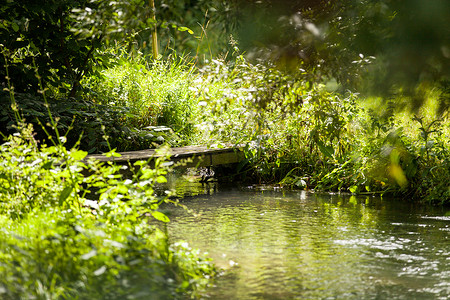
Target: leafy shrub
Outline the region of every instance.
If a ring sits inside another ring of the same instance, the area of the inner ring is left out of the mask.
[[[56,134],[50,125],[50,118],[46,106],[57,121],[57,128],[67,139],[66,147],[70,148],[79,142],[78,147],[91,153],[106,152],[113,148],[123,151],[151,148],[170,138],[162,139],[158,137],[177,137],[171,133],[157,132],[151,129],[138,129],[128,124],[127,120],[133,116],[128,108],[102,105],[81,99],[49,98],[48,105],[41,96],[34,96],[30,94],[15,93],[15,101],[18,111],[25,122],[36,124],[36,140],[49,144],[55,143],[49,140],[49,135],[55,139]],[[13,125],[17,123],[14,111],[11,107],[10,96],[6,93],[0,91],[0,124],[1,132],[5,135],[15,132]]]
[[[167,223],[168,218],[157,210],[161,202],[169,200],[155,198],[153,186],[157,182],[164,182],[167,169],[163,168],[164,158],[155,159],[155,169],[150,169],[144,161],[135,164],[136,169],[127,180],[119,172],[123,167],[85,159],[87,152],[75,149],[67,150],[60,144],[50,147],[38,146],[34,139],[31,127],[23,128],[0,147],[0,275],[0,293],[2,299],[51,299],[55,298],[74,299],[156,299],[179,298],[186,294],[197,296],[209,283],[209,278],[216,273],[210,261],[183,244],[171,244],[166,234],[159,226],[149,224],[150,217]],[[114,151],[106,155],[117,155]]]
[[[253,177],[253,181],[278,182],[300,188],[373,194],[391,194],[437,204],[449,202],[449,190],[445,183],[449,173],[448,154],[449,145],[448,116],[437,117],[436,112],[420,112],[428,118],[415,118],[409,113],[396,110],[393,101],[385,102],[383,106],[366,107],[362,98],[350,92],[343,94],[328,92],[325,86],[311,83],[301,76],[293,77],[268,66],[250,64],[242,56],[230,65],[217,59],[199,71],[203,75],[195,80],[191,88],[203,109],[197,115],[198,139],[206,143],[219,143],[228,142],[245,145],[250,168],[247,173]],[[421,109],[427,109],[438,105],[428,104]],[[431,100],[437,97],[430,92],[428,96]],[[434,115],[439,121],[432,120]]]

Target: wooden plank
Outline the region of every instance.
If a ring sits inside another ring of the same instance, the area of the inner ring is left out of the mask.
[[[171,154],[171,161],[187,167],[206,167],[227,164],[237,163],[243,160],[245,157],[243,152],[237,148],[232,147],[212,149],[204,146],[188,146],[186,147],[182,147],[172,148],[169,150]],[[92,158],[103,162],[114,161],[115,163],[122,164],[132,163],[139,160],[146,160],[157,157],[159,156],[154,149],[148,149],[144,150],[120,152],[121,157],[107,157],[101,154],[88,155],[86,159]]]

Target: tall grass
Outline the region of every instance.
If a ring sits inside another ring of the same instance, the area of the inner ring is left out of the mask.
[[[126,121],[135,128],[142,129],[149,126],[168,126],[177,134],[187,137],[192,133],[193,129],[191,118],[195,111],[195,99],[189,89],[194,77],[193,73],[194,65],[185,58],[174,55],[165,60],[150,60],[139,53],[132,55],[118,49],[113,67],[101,71],[99,76],[92,76],[85,79],[84,84],[88,90],[87,94],[90,99],[98,103],[109,106],[128,107],[130,114]],[[183,139],[169,141],[174,144],[183,144]]]

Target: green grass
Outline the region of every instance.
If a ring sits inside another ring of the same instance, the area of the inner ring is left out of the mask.
[[[189,88],[195,78],[193,74],[194,67],[192,63],[181,57],[172,56],[165,60],[148,61],[141,55],[132,56],[122,53],[116,58],[115,66],[101,71],[100,76],[87,78],[83,84],[90,90],[87,94],[89,99],[97,103],[114,107],[128,107],[130,114],[126,122],[135,128],[144,129],[149,126],[169,126],[176,134],[187,137],[193,132],[193,125],[190,120],[195,111],[195,101]],[[186,143],[183,139],[172,138],[170,143],[176,145]]]

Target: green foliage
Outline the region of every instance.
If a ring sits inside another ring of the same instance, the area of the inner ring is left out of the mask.
[[[0,146],[0,227],[0,274],[0,292],[2,299],[45,299],[54,298],[77,299],[122,299],[126,297],[134,299],[156,299],[179,298],[187,294],[197,297],[209,283],[209,278],[216,273],[210,261],[183,244],[170,243],[165,232],[148,222],[150,217],[167,222],[167,217],[157,210],[161,203],[169,200],[155,198],[153,185],[163,180],[168,170],[163,168],[164,156],[155,160],[155,168],[151,170],[145,162],[137,162],[130,178],[123,178],[120,172],[123,167],[85,159],[87,152],[75,149],[67,150],[60,144],[49,147],[38,147],[33,137],[32,127],[23,128],[6,142]],[[107,155],[117,155],[114,151]]]
[[[350,89],[382,96],[387,100],[393,95],[400,94],[407,98],[415,109],[423,105],[426,98],[419,88],[425,86],[438,87],[442,81],[449,81],[449,22],[450,2],[443,0],[431,1],[411,0],[404,1],[386,0],[381,1],[363,0],[327,1],[265,0],[252,2],[244,1],[236,2],[232,9],[240,11],[244,20],[236,36],[242,43],[242,49],[247,52],[249,57],[275,61],[281,67],[295,73],[299,73],[299,68],[307,70],[312,81],[325,80],[336,80],[341,90]],[[448,100],[442,99],[441,111],[448,109]],[[400,108],[402,103],[396,103]]]
[[[425,117],[418,117],[416,116],[412,119],[419,124],[419,138],[416,147],[419,148],[419,155],[418,159],[420,166],[415,184],[417,185],[417,193],[427,201],[438,203],[448,203],[450,196],[450,189],[445,179],[450,177],[450,163],[449,159],[450,155],[448,129],[448,120],[444,119],[425,121]]]
[[[172,49],[177,53],[181,53],[193,57],[202,62],[206,59],[210,59],[229,51],[228,35],[234,32],[238,24],[239,12],[232,9],[234,3],[232,1],[212,0],[199,0],[195,1],[189,0],[164,0],[160,1],[155,1],[157,20],[161,23],[157,25],[162,49]],[[145,41],[148,41],[145,35],[141,35],[139,41],[140,49],[145,49]],[[171,52],[166,53],[170,56]]]
[[[225,38],[222,43],[211,43],[210,38],[219,36],[225,32],[230,20],[222,11],[230,11],[226,2],[220,1],[161,1],[156,10],[158,25],[150,16],[152,11],[147,0],[120,1],[84,0],[47,1],[43,4],[37,1],[7,1],[0,6],[0,35],[2,54],[0,61],[0,84],[7,86],[8,79],[16,92],[34,94],[39,91],[44,92],[39,85],[66,97],[75,97],[80,87],[80,82],[84,76],[94,74],[95,66],[105,67],[110,64],[110,57],[100,50],[103,45],[112,45],[119,41],[130,51],[140,49],[147,53],[151,52],[147,47],[151,32],[156,25],[162,33],[160,36],[164,49],[177,49],[180,53],[186,52],[197,56],[221,52],[228,45]],[[211,22],[211,17],[223,21],[221,22]],[[195,32],[187,26],[196,26]],[[10,76],[5,73],[8,67]],[[35,74],[39,70],[39,79]]]
[[[37,67],[45,87],[50,86],[69,96],[75,96],[80,81],[83,75],[90,72],[92,67],[92,53],[100,44],[101,39],[97,36],[76,36],[71,30],[76,22],[71,13],[72,9],[77,8],[84,9],[89,1],[85,0],[59,0],[42,2],[36,1],[6,1],[0,8],[1,17],[0,36],[2,43],[2,55],[0,62],[2,66],[9,65],[9,79],[12,85],[17,92],[35,93],[40,90],[39,80],[35,75]],[[4,83],[6,79],[5,68],[0,68],[0,82]]]
[[[107,1],[91,0],[87,5],[88,9],[72,9],[72,14],[78,22],[73,27],[73,31],[78,35],[87,37],[93,35],[102,37],[107,46],[113,46],[118,40],[129,52],[141,51],[150,56],[151,52],[151,37],[154,27],[157,29],[160,48],[172,51],[161,51],[163,56],[169,55],[173,51],[201,59],[205,56],[211,57],[227,51],[227,35],[236,24],[236,12],[231,10],[229,1],[218,1],[203,0],[196,1],[170,0],[155,1],[155,8],[156,22],[150,17],[152,13],[148,0],[117,1],[113,2]]]
[[[2,248],[2,278],[0,282],[2,299],[27,299],[37,297],[37,299],[61,298],[72,299],[122,299],[126,297],[133,299],[154,299],[181,298],[183,294],[205,285],[207,281],[203,274],[211,274],[212,268],[209,261],[200,258],[190,249],[178,244],[170,245],[164,233],[157,229],[149,229],[146,223],[116,227],[111,230],[110,226],[91,219],[81,221],[66,211],[55,210],[51,213],[45,212],[33,213],[16,224],[2,218],[2,231],[0,235],[0,244]]]
[[[204,143],[231,143],[244,145],[250,168],[240,169],[255,181],[276,182],[281,180],[282,184],[295,186],[300,188],[373,194],[394,194],[433,203],[448,203],[448,189],[444,184],[448,171],[448,123],[448,117],[442,117],[438,120],[429,119],[438,117],[437,110],[426,112],[437,104],[424,105],[422,114],[430,117],[415,118],[407,113],[400,113],[393,102],[374,103],[373,107],[366,107],[355,93],[342,94],[329,92],[324,85],[310,83],[308,76],[290,77],[269,66],[253,65],[240,56],[232,65],[216,59],[200,70],[202,76],[195,80],[192,89],[202,109],[197,117],[197,138]],[[436,104],[439,92],[429,92],[427,97]]]
[[[193,112],[194,100],[188,87],[196,77],[193,73],[193,66],[183,58],[173,56],[164,61],[154,61],[150,62],[144,58],[142,54],[130,55],[119,49],[116,66],[102,71],[100,76],[93,76],[86,79],[84,83],[90,99],[98,103],[112,107],[125,107],[130,111],[126,120],[128,126],[142,130],[151,126],[168,126],[177,134],[187,139],[194,129],[191,120]],[[183,142],[173,133],[167,142],[175,145]]]
[[[79,148],[91,153],[106,152],[111,148],[117,148],[120,152],[132,149],[145,149],[164,142],[160,139],[166,134],[149,129],[139,129],[132,126],[131,122],[125,122],[133,116],[129,109],[125,107],[108,106],[95,103],[89,100],[57,99],[51,97],[46,104],[42,96],[37,96],[30,94],[15,93],[15,99],[16,107],[22,119],[29,123],[35,124],[37,140],[42,143],[53,144],[57,138],[51,124],[47,108],[51,111],[52,115],[57,121],[57,127],[60,133],[65,136],[67,148],[73,147],[79,140]],[[15,113],[11,106],[8,93],[0,91],[0,116],[1,132],[5,135],[15,132],[13,125],[17,123]]]
[[[427,119],[432,126],[411,123],[412,116],[400,112],[394,103],[408,102],[399,96],[387,102],[377,99],[368,99],[375,103],[371,106],[363,105],[361,96],[350,92],[344,94],[329,91],[327,86],[311,82],[310,75],[305,72],[293,77],[269,64],[252,64],[240,54],[233,63],[217,59],[198,69],[179,61],[158,62],[148,65],[141,56],[130,56],[119,67],[103,71],[104,77],[92,77],[86,82],[97,99],[105,99],[103,103],[110,105],[126,105],[134,112],[133,117],[127,120],[131,124],[142,127],[148,124],[167,125],[177,129],[181,143],[219,145],[230,144],[241,144],[247,153],[247,161],[239,167],[239,171],[253,181],[278,182],[302,188],[372,194],[395,194],[436,203],[448,202],[448,190],[440,183],[447,173],[448,164],[444,157],[448,147],[445,128],[448,120],[442,116],[439,122]],[[441,159],[425,159],[438,144]],[[427,140],[424,147],[414,138],[420,131]],[[426,95],[435,102],[440,92],[436,91]],[[435,134],[439,136],[439,144],[429,138]],[[146,107],[153,107],[153,115],[146,114]],[[438,116],[436,108],[429,116]],[[166,119],[165,106],[171,117]],[[436,174],[430,177],[427,170],[431,170]]]

